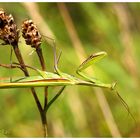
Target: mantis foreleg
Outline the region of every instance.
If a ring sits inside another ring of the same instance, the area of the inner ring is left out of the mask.
[[[107,55],[107,53],[105,52],[98,52],[100,53],[93,54],[88,57],[78,68],[76,72],[78,72],[76,73],[85,79],[93,83],[93,85],[100,87],[113,89],[114,88],[116,84],[115,83],[111,84],[106,84],[95,78],[92,78],[82,72],[84,70],[88,67],[92,65],[94,63],[98,61],[103,58],[103,57]]]

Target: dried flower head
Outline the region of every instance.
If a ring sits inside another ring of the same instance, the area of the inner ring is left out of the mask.
[[[0,39],[1,39],[6,43],[4,44],[9,44],[14,46],[18,44],[19,36],[19,30],[18,30],[13,18],[14,17],[10,14],[11,15],[7,15],[4,11],[5,10],[0,10]]]
[[[31,47],[38,49],[41,44],[41,36],[38,30],[36,25],[34,24],[32,20],[25,20],[22,25],[22,35],[25,39],[25,41],[27,45],[31,45]]]

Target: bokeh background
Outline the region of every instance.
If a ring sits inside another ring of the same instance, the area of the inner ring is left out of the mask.
[[[115,81],[118,83],[117,88],[120,94],[127,103],[131,112],[136,120],[136,124],[122,105],[118,97],[110,90],[98,88],[82,86],[68,86],[63,93],[50,109],[47,114],[48,124],[48,129],[49,137],[140,137],[140,79],[139,81],[140,74],[139,70],[140,66],[140,16],[140,3],[47,3],[0,3],[0,7],[4,9],[8,13],[13,15],[20,30],[22,22],[26,19],[32,19],[37,25],[43,36],[42,47],[47,68],[48,71],[53,71],[53,53],[51,45],[47,44],[45,36],[53,37],[56,41],[58,52],[62,50],[62,55],[59,64],[59,68],[64,72],[74,75],[76,75],[76,69],[84,59],[93,53],[101,51],[106,51],[108,56],[95,65],[90,67],[87,72],[90,76],[98,78],[107,83]],[[42,137],[42,127],[38,110],[29,89],[0,89],[0,137]],[[35,53],[29,55],[32,50],[29,45],[27,47],[21,35],[19,45],[26,64],[39,68],[40,68],[38,59]],[[0,46],[0,63],[10,63],[10,46]],[[11,70],[3,68],[0,68],[0,77],[23,76],[23,73],[19,70]],[[55,95],[58,87],[49,88],[49,98]],[[37,87],[38,95],[43,104],[43,89]],[[36,73],[30,70],[31,75],[35,75]],[[17,61],[14,55],[13,56],[12,61]]]

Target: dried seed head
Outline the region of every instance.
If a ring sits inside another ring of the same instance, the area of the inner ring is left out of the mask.
[[[9,44],[14,46],[18,44],[19,36],[19,30],[18,30],[13,18],[14,17],[10,14],[11,15],[7,15],[4,11],[5,10],[0,10],[0,40],[1,38],[4,42],[5,41],[6,44]]]
[[[30,46],[37,49],[41,44],[41,36],[38,30],[36,25],[34,24],[32,20],[25,20],[22,25],[22,35],[25,39],[25,41],[27,45],[32,45]]]

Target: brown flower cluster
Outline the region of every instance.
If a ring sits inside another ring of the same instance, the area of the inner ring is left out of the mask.
[[[0,9],[0,39],[4,41],[3,45],[4,44],[9,44],[13,46],[16,46],[18,44],[19,36],[19,28],[18,30],[12,15],[11,14],[9,15],[6,13],[5,13],[3,9]],[[39,49],[39,47],[41,44],[41,36],[38,30],[36,25],[34,24],[32,20],[25,20],[22,25],[22,35],[24,38],[27,45],[29,45],[34,48]]]
[[[31,45],[31,47],[38,49],[38,48],[41,44],[41,36],[36,26],[33,22],[32,20],[25,20],[22,25],[22,35],[25,39],[27,45]]]
[[[19,30],[18,30],[13,18],[14,17],[10,14],[11,15],[7,15],[3,10],[0,10],[0,39],[1,39],[6,43],[4,44],[9,44],[14,46],[18,44],[19,36]]]

